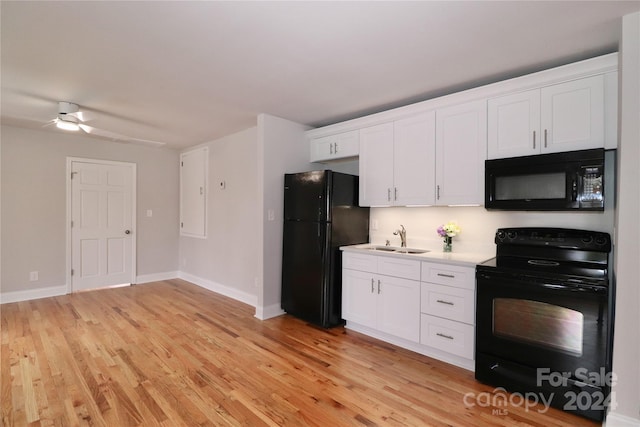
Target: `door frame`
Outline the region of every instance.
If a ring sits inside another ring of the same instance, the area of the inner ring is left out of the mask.
[[[136,243],[137,241],[137,223],[136,225],[137,211],[136,201],[137,199],[137,164],[135,163],[86,158],[74,157],[67,157],[66,162],[66,280],[67,294],[73,293],[71,269],[72,271],[72,229],[71,225],[72,217],[72,164],[75,162],[89,163],[127,167],[131,168],[132,178],[131,206],[132,210],[131,226],[133,234],[131,241],[132,246],[131,257],[131,274],[130,283],[135,285],[136,281],[137,263],[136,265],[137,255]]]

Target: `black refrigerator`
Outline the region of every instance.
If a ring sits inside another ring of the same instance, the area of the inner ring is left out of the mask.
[[[323,327],[331,327],[342,323],[341,312],[341,277],[342,261],[340,246],[369,242],[369,208],[358,207],[358,177],[326,170],[284,175],[284,217],[283,240],[282,289],[281,308],[289,314]]]

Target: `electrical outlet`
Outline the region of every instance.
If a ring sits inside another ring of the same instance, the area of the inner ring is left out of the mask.
[[[377,231],[378,229],[378,220],[372,220],[371,223],[371,230],[373,231]]]
[[[151,209],[148,209],[146,212],[146,216],[148,217],[152,217],[153,213]]]
[[[37,281],[39,279],[39,275],[38,271],[33,271],[31,272],[30,273],[30,281]]]
[[[274,221],[275,219],[275,213],[273,209],[268,209],[267,213],[267,217],[268,221]]]

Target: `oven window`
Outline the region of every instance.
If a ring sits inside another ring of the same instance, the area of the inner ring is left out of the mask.
[[[495,181],[495,200],[508,200],[551,199],[559,199],[564,200],[566,196],[565,172],[558,173],[545,173],[522,175],[496,176]]]
[[[493,332],[495,336],[524,342],[553,349],[566,351],[577,356],[582,356],[583,330],[583,313],[563,307],[531,300],[504,298],[495,298],[493,302]]]

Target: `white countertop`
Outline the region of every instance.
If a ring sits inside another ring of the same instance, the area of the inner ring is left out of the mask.
[[[447,253],[442,251],[442,249],[436,250],[424,248],[428,252],[416,254],[397,252],[393,252],[373,249],[382,246],[369,243],[363,244],[339,247],[342,251],[380,256],[399,257],[407,259],[413,259],[421,261],[429,261],[466,266],[474,266],[487,260],[495,257],[495,252],[475,252],[455,251]],[[416,248],[400,248],[392,247],[400,251],[405,250],[418,249]]]

